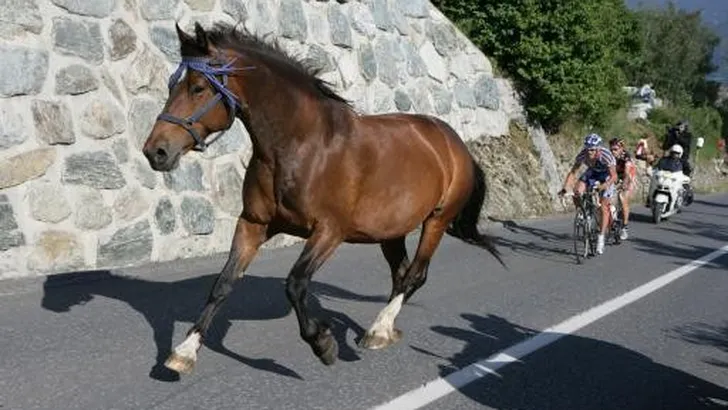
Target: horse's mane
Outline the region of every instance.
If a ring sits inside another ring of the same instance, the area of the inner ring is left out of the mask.
[[[223,22],[216,22],[211,29],[205,30],[210,43],[216,47],[233,49],[243,54],[253,55],[281,75],[286,77],[294,84],[307,85],[322,97],[332,99],[350,106],[350,102],[333,91],[329,83],[319,78],[321,68],[315,68],[296,59],[283,50],[277,41],[268,42],[252,33],[243,27],[234,26]],[[181,44],[181,50],[182,56],[200,56],[201,50],[193,43],[191,44]]]

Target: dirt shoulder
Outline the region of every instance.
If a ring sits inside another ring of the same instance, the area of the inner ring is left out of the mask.
[[[555,184],[560,186],[581,146],[576,139],[558,135],[547,136],[554,163],[545,165],[527,130],[514,122],[510,127],[511,135],[478,139],[467,142],[469,148],[486,173],[488,188],[488,194],[481,219],[485,222],[551,217],[555,217],[573,212],[569,206],[565,207],[555,195],[553,188]],[[712,159],[698,161],[693,177],[693,183],[697,193],[705,194],[710,193],[728,192],[728,178]],[[638,171],[638,181],[632,200],[635,204],[645,198],[649,183],[647,164],[643,161],[637,161]],[[555,167],[559,180],[553,181],[542,172],[544,166]]]

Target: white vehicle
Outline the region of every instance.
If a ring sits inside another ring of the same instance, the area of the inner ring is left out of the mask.
[[[648,196],[654,223],[659,224],[661,220],[681,211],[685,200],[686,191],[684,185],[690,183],[690,177],[684,175],[682,171],[673,172],[665,170],[654,169],[651,176],[649,191]]]

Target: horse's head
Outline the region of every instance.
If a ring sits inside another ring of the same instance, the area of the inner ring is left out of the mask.
[[[114,276],[108,271],[92,271],[90,272],[78,272],[50,275],[46,277],[43,287],[44,293],[41,304],[43,308],[57,313],[68,312],[74,306],[79,305],[83,305],[92,300],[94,294],[99,292],[99,286],[95,286],[95,284],[103,283]]]
[[[207,147],[205,140],[210,134],[227,129],[232,125],[241,103],[240,93],[234,81],[228,82],[229,78],[237,72],[244,69],[240,63],[240,56],[227,50],[218,49],[203,28],[196,22],[194,37],[187,34],[176,25],[182,59],[177,69],[169,79],[169,95],[162,113],[158,117],[143,148],[143,152],[153,169],[160,171],[168,171],[176,167],[181,156],[192,149],[202,151]]]

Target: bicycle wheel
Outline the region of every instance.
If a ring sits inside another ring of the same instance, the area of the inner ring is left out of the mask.
[[[597,248],[598,234],[599,230],[597,226],[597,221],[596,216],[592,209],[587,216],[587,235],[588,239],[587,246],[589,252],[588,255],[591,256],[597,256]]]
[[[624,214],[622,208],[622,203],[621,199],[618,199],[618,206],[616,219],[613,223],[613,227],[614,243],[618,245],[622,242],[621,235],[624,224]]]
[[[616,245],[618,245],[622,242],[620,237],[622,224],[621,209],[621,204],[619,200],[617,202],[617,210],[615,213],[614,217],[610,217],[610,222],[608,232],[608,239]]]
[[[611,231],[612,239],[615,245],[619,245],[621,242],[621,230],[622,226],[621,221],[614,221],[610,230]]]
[[[574,245],[574,250],[577,264],[581,264],[588,255],[589,245],[589,236],[586,227],[587,227],[585,215],[581,209],[577,209],[576,215],[574,219],[574,233],[573,237]]]

